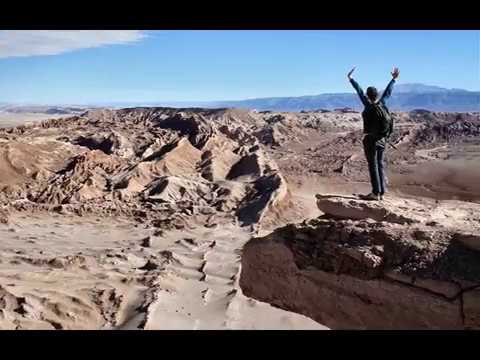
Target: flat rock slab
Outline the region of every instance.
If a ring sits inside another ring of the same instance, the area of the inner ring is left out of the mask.
[[[316,196],[318,208],[323,212],[328,215],[339,218],[356,220],[367,219],[372,219],[376,221],[385,221],[402,224],[420,223],[425,221],[429,218],[425,213],[424,209],[417,210],[411,204],[388,201],[380,201],[382,202],[373,201],[359,200],[352,198],[337,196],[322,195],[318,194]]]
[[[316,194],[317,207],[326,215],[335,218],[356,220],[371,219],[375,221],[382,221],[399,224],[424,224],[432,228],[448,229],[457,233],[456,238],[466,246],[475,250],[480,250],[480,204],[460,201],[439,201],[435,202],[424,200],[405,199],[392,197],[382,201],[373,201],[361,200],[351,196],[328,195]]]

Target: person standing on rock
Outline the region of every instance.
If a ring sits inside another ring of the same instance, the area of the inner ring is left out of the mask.
[[[347,77],[359,96],[361,101],[365,108],[362,113],[364,131],[365,135],[363,141],[364,150],[368,165],[372,188],[372,192],[367,195],[360,195],[360,198],[367,200],[382,200],[386,191],[386,187],[384,165],[384,157],[387,140],[393,129],[393,120],[386,105],[386,101],[391,95],[394,84],[399,75],[399,70],[395,67],[391,73],[392,78],[380,98],[378,96],[378,92],[376,88],[372,86],[368,87],[365,95],[362,89],[359,85],[352,77],[355,67],[348,73]]]

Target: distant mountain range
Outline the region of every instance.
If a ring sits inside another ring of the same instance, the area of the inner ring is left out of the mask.
[[[480,91],[469,91],[461,89],[448,89],[440,87],[421,84],[399,84],[395,86],[392,96],[387,103],[392,110],[409,111],[415,109],[424,109],[434,111],[457,111],[461,112],[470,111],[480,111]],[[325,109],[330,110],[337,108],[347,107],[359,110],[363,107],[355,93],[337,93],[335,94],[325,94],[309,96],[292,97],[261,98],[235,101],[218,102],[212,105],[216,107],[235,107],[255,109],[259,110],[292,111]]]
[[[231,107],[253,109],[260,111],[270,110],[275,111],[303,111],[324,109],[329,110],[346,107],[361,111],[362,105],[355,93],[332,93],[308,96],[288,97],[257,98],[242,100],[207,102],[161,102],[139,103],[122,103],[108,104],[108,106],[121,107],[148,106],[193,107],[216,108]],[[423,109],[433,111],[459,112],[480,111],[480,91],[469,91],[461,89],[450,89],[416,83],[396,84],[393,94],[388,103],[391,110],[402,111],[408,111],[416,109]]]
[[[130,107],[163,106],[180,108],[191,107],[216,108],[228,108],[233,107],[238,108],[255,109],[259,111],[308,111],[324,109],[331,110],[342,108],[362,109],[362,104],[355,93],[333,93],[316,95],[295,97],[256,98],[243,100],[225,101],[199,102],[194,101],[170,102],[157,101],[153,102],[132,102],[100,103],[78,106],[61,106],[57,104],[50,105],[49,113],[75,112],[80,111],[84,108],[105,107],[111,107],[115,108]],[[460,112],[480,111],[480,91],[469,91],[461,89],[450,89],[416,83],[396,84],[392,96],[388,102],[389,108],[394,111],[408,111],[416,109],[421,109],[433,111]],[[17,112],[44,112],[48,106],[14,105],[0,102],[0,111]]]

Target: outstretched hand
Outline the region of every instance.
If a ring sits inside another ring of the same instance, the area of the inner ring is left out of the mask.
[[[391,73],[393,79],[394,79],[398,78],[399,74],[399,69],[396,67],[394,67]]]
[[[357,67],[353,67],[347,75],[348,79],[349,79],[353,78],[351,76],[354,71],[356,68]]]

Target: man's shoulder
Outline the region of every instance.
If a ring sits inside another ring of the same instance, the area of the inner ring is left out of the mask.
[[[383,108],[388,111],[389,110],[387,105],[384,99],[383,100],[379,102],[379,105]]]

